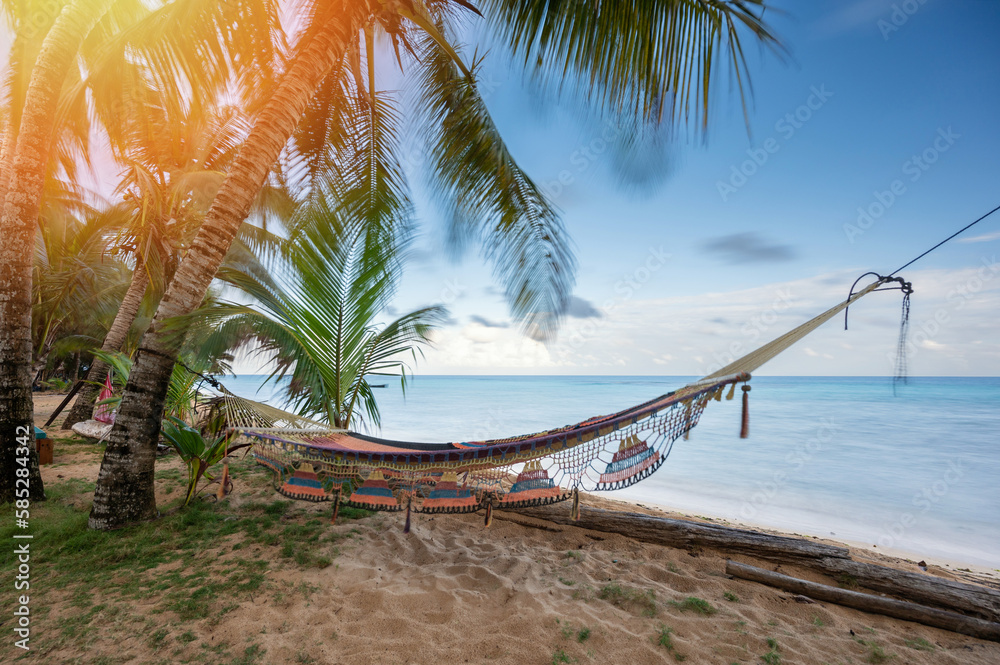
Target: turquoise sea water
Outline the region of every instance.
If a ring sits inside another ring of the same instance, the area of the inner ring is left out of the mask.
[[[889,378],[759,377],[751,381],[751,438],[739,440],[739,400],[710,403],[689,441],[679,441],[664,466],[645,481],[610,496],[813,535],[834,537],[902,551],[918,558],[940,558],[1000,568],[1000,378],[913,378],[894,393]],[[694,377],[610,377],[418,376],[409,385],[404,399],[397,380],[377,391],[383,419],[381,437],[431,442],[477,440],[543,430],[622,409],[681,386]],[[224,381],[233,392],[281,405],[272,386],[257,392],[263,377],[245,376]]]

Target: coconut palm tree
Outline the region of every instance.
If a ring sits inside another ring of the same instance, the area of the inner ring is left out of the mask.
[[[171,109],[172,102],[151,94],[141,116],[137,113],[126,120],[130,125],[119,161],[126,167],[117,191],[124,200],[108,213],[125,219],[113,251],[127,253],[134,263],[132,283],[100,348],[106,352],[120,351],[135,322],[148,287],[150,300],[157,303],[189,244],[196,233],[249,127],[244,118],[234,107],[206,107],[197,101],[182,108]],[[243,224],[240,241],[261,250],[277,241],[266,229],[266,221],[273,216],[280,218],[289,213],[293,205],[288,197],[273,187],[265,187],[258,196],[258,207],[264,228]],[[100,355],[95,358],[72,409],[63,424],[63,430],[91,417],[97,395],[108,367]]]
[[[158,309],[126,391],[98,479],[89,526],[102,530],[153,516],[156,510],[152,484],[155,442],[158,436],[163,399],[177,349],[166,322],[197,309],[264,180],[313,104],[329,99],[328,108],[334,112],[342,107],[336,96],[345,90],[367,94],[371,116],[376,113],[374,37],[387,36],[395,46],[400,66],[405,60],[420,80],[431,170],[438,191],[468,228],[483,238],[514,313],[544,334],[552,330],[567,300],[572,282],[572,261],[556,211],[507,150],[476,87],[474,68],[465,64],[452,44],[457,13],[471,7],[465,0],[407,0],[385,4],[338,1],[299,3],[302,29],[286,68],[257,116],[256,122],[201,228]],[[707,119],[708,93],[720,67],[735,72],[742,86],[746,71],[740,40],[746,32],[764,43],[774,41],[762,20],[763,0],[688,0],[630,3],[617,11],[598,11],[584,3],[552,3],[535,0],[486,0],[483,12],[498,36],[534,75],[579,83],[601,108],[645,120],[684,123],[694,118],[701,128]],[[327,117],[328,136],[342,126],[341,117]]]
[[[114,220],[107,217],[97,216],[84,223],[68,215],[48,216],[38,233],[33,271],[33,341],[34,351],[33,380],[37,380],[48,364],[50,355],[57,341],[75,332],[81,325],[114,311],[121,301],[122,291],[130,278],[128,268],[120,261],[107,259],[106,253],[115,233]]]
[[[435,306],[419,309],[380,325],[376,321],[391,301],[402,269],[401,254],[407,239],[391,233],[375,235],[365,225],[337,219],[331,207],[319,200],[300,217],[295,238],[288,243],[282,257],[261,264],[251,255],[222,268],[227,282],[252,298],[252,304],[223,302],[198,310],[190,316],[216,331],[199,346],[205,359],[246,348],[276,364],[269,379],[278,382],[288,376],[285,392],[291,409],[303,416],[323,421],[341,429],[364,423],[379,427],[380,412],[368,378],[375,376],[398,376],[405,390],[407,369],[405,355],[415,356],[420,346],[429,342],[429,331],[447,315],[445,309]]]
[[[0,178],[0,300],[0,502],[14,499],[13,450],[19,432],[30,431],[33,415],[31,392],[31,271],[34,235],[58,126],[86,121],[83,95],[71,95],[67,105],[63,94],[82,70],[91,71],[93,80],[104,80],[106,89],[91,87],[99,115],[106,118],[117,114],[104,103],[121,97],[108,91],[131,79],[116,76],[142,58],[154,83],[180,98],[186,94],[201,95],[205,89],[217,91],[232,80],[233,63],[240,62],[242,75],[267,69],[274,58],[272,40],[277,21],[272,0],[179,0],[154,4],[139,0],[76,0],[39,3],[3,0],[2,7],[15,35],[11,64],[19,69],[9,80],[8,92],[17,93],[5,115],[2,148]],[[31,461],[31,497],[44,499],[43,485],[35,461]],[[243,67],[244,63],[266,63],[261,67]],[[176,30],[184,18],[186,30]]]

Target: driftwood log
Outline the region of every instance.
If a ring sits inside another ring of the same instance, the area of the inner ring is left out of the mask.
[[[914,602],[957,611],[994,622],[1000,622],[1000,592],[991,588],[874,564],[839,558],[823,558],[807,565],[842,581],[847,581],[872,590],[898,596]]]
[[[864,611],[915,622],[978,638],[1000,642],[1000,624],[940,609],[928,607],[911,602],[867,594],[803,580],[730,560],[726,565],[726,573],[734,577],[764,584],[790,592]]]
[[[754,531],[668,518],[657,517],[635,513],[613,511],[581,506],[579,520],[574,521],[564,505],[517,509],[518,514],[591,530],[616,533],[644,542],[682,548],[707,547],[782,562],[801,562],[825,558],[846,558],[850,555],[847,548],[828,545],[799,538],[770,535]]]
[[[516,514],[591,530],[621,534],[639,541],[685,549],[701,547],[712,548],[728,554],[740,554],[762,559],[806,567],[848,583],[896,596],[905,600],[932,606],[1000,623],[1000,592],[991,588],[851,560],[848,549],[797,538],[770,535],[748,530],[634,513],[611,511],[582,506],[579,520],[574,522],[564,506],[551,506],[517,509]]]

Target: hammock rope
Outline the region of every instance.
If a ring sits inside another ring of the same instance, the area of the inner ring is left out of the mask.
[[[643,480],[662,466],[679,438],[687,438],[710,401],[733,400],[736,384],[742,384],[742,412],[740,435],[745,439],[749,430],[748,402],[751,373],[865,296],[897,282],[904,293],[904,313],[909,301],[910,286],[900,278],[877,276],[873,282],[826,311],[715,372],[684,387],[625,410],[544,432],[493,440],[446,443],[420,443],[388,440],[340,429],[232,394],[222,386],[218,404],[230,429],[254,444],[252,452],[257,462],[275,472],[277,491],[296,499],[334,502],[333,520],[342,505],[384,511],[412,513],[468,513],[485,510],[488,524],[493,509],[536,506],[571,500],[577,514],[579,491],[606,491],[624,488]]]

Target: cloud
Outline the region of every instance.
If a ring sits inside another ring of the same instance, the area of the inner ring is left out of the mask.
[[[495,322],[478,315],[471,315],[469,318],[472,323],[476,323],[487,328],[509,328],[511,324],[504,322]]]
[[[581,319],[594,318],[603,318],[603,313],[598,309],[588,300],[575,296],[571,296],[567,306],[566,313],[569,317]]]
[[[417,371],[432,374],[548,374],[640,374],[704,376],[800,325],[844,299],[858,272],[854,268],[803,279],[727,291],[628,300],[597,319],[567,318],[556,340],[541,344],[524,335],[518,326],[489,327],[462,317],[466,325],[440,330]],[[913,297],[908,348],[912,376],[1000,375],[1000,341],[996,334],[997,313],[1000,309],[1000,264],[984,259],[960,269],[914,271],[906,275],[917,289]],[[833,375],[892,376],[899,328],[899,291],[871,295],[851,307],[850,330],[844,331],[842,314],[809,335],[807,340],[760,368],[759,373],[774,375]]]
[[[759,263],[770,263],[793,260],[797,254],[791,246],[778,244],[768,241],[755,232],[744,232],[717,237],[704,243],[701,249],[706,253],[717,257],[730,264]]]
[[[964,243],[977,243],[988,242],[1000,239],[1000,231],[994,232],[972,237],[958,239],[957,242]]]

